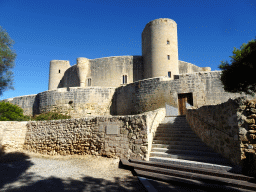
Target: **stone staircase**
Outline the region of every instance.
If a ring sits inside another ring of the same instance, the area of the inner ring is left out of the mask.
[[[156,191],[152,184],[156,181],[163,181],[167,183],[171,186],[167,191],[168,191],[172,188],[178,191],[194,191],[195,189],[198,191],[209,191],[212,189],[224,191],[256,191],[256,181],[254,177],[249,177],[242,174],[241,167],[232,165],[229,161],[213,151],[213,150],[204,144],[191,129],[187,123],[185,116],[178,116],[174,117],[166,117],[157,129],[153,142],[151,151],[149,161],[143,161],[131,159],[129,160],[121,159],[121,164],[124,168],[132,170],[134,174],[142,181],[147,183],[143,185],[150,191]],[[187,190],[182,188],[186,186]]]
[[[192,166],[208,168],[212,169],[229,171],[236,172],[241,172],[241,168],[233,166],[228,160],[224,158],[219,154],[215,152],[205,144],[201,140],[191,129],[186,120],[186,116],[176,116],[174,117],[165,117],[164,121],[161,123],[157,129],[153,142],[149,160],[152,161],[162,162],[183,165],[188,166],[186,165]]]

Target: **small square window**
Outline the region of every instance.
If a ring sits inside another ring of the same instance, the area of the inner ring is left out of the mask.
[[[170,60],[170,55],[167,55],[167,59]]]

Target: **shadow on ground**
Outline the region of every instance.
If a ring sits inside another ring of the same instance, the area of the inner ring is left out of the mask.
[[[31,166],[33,165],[29,159],[31,158],[25,154],[20,152],[16,152],[6,153],[1,150],[0,153],[0,176],[1,174],[0,183],[0,190],[4,185],[17,181],[20,176]]]
[[[139,181],[137,177],[127,176],[121,179],[119,177],[115,177],[114,180],[107,180],[100,178],[94,178],[89,176],[85,176],[79,179],[69,178],[48,177],[43,177],[39,175],[35,172],[34,173],[26,172],[29,168],[34,165],[31,160],[30,157],[23,153],[18,152],[10,153],[1,153],[0,160],[0,192],[4,191],[5,192],[30,192],[34,191],[41,192],[50,192],[52,191],[57,192],[62,191],[66,192],[70,192],[93,191],[91,192],[104,191],[135,191],[146,191],[143,185]]]
[[[19,180],[22,182],[22,186],[13,186],[2,189],[0,191],[4,190],[6,192],[24,192],[22,191],[31,192],[35,191],[40,192],[52,192],[50,191],[59,192],[97,192],[120,191],[128,192],[137,191],[146,191],[142,184],[139,183],[136,177],[125,177],[125,184],[119,178],[115,178],[115,180],[111,181],[99,178],[95,178],[86,176],[81,179],[77,180],[68,178],[66,180],[54,177],[45,178],[41,178],[33,183],[33,179],[36,178],[38,179],[36,175],[26,175]]]

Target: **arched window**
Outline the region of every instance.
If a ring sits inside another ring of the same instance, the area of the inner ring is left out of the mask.
[[[167,55],[167,59],[170,60],[170,55]]]
[[[170,42],[171,41],[167,40],[167,44],[170,44]]]
[[[171,71],[168,71],[168,77],[171,78]]]
[[[60,69],[59,72],[60,74]]]

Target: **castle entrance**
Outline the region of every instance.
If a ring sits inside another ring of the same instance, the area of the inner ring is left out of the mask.
[[[189,106],[193,106],[193,97],[192,93],[181,93],[183,94],[178,94],[178,107],[179,115],[186,115],[187,107]]]

